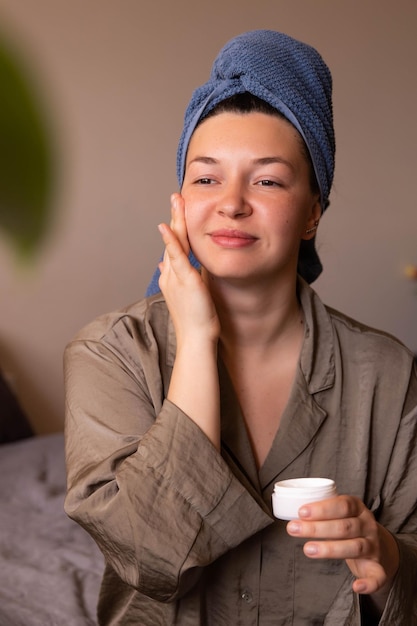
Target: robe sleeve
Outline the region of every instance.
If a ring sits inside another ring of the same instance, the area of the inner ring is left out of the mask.
[[[405,626],[417,624],[417,467],[417,369],[415,363],[404,407],[404,412],[394,446],[382,496],[383,505],[378,520],[383,525],[393,532],[398,542],[400,555],[400,565],[379,626]]]
[[[158,601],[168,602],[186,593],[197,580],[203,568],[274,521],[262,498],[239,482],[223,458],[196,424],[171,402],[164,399],[156,411],[145,377],[129,368],[113,350],[96,342],[76,341],[67,348],[65,356],[66,400],[66,450],[68,486],[65,508],[67,514],[85,528],[101,549],[107,562],[125,582],[144,594]]]
[[[361,597],[352,591],[353,575],[349,575],[334,600],[325,621],[325,626],[340,624],[347,626],[414,626],[417,622],[417,490],[416,486],[417,468],[417,378],[415,364],[414,366],[403,407],[403,411],[391,450],[391,460],[387,468],[382,490],[372,508],[377,520],[393,534],[399,546],[400,564],[382,615],[379,620],[366,614],[366,602],[361,603]]]

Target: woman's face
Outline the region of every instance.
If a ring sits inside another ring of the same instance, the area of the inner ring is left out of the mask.
[[[297,132],[286,120],[262,113],[243,114],[226,112],[208,118],[199,125],[192,136],[188,149],[185,176],[181,192],[185,202],[186,221],[191,248],[207,272],[214,277],[229,279],[259,280],[271,278],[275,281],[280,272],[295,276],[300,239],[312,237],[305,232],[321,214],[318,194],[311,191],[309,165],[304,155],[300,138]]]

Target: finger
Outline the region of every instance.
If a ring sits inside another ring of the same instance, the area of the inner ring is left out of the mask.
[[[381,589],[386,584],[387,578],[386,573],[381,564],[371,558],[371,551],[369,543],[364,539],[349,540],[351,541],[329,542],[325,541],[317,542],[307,542],[304,546],[303,550],[305,555],[309,558],[313,559],[346,560],[347,564],[352,572],[357,578],[351,587],[356,593],[365,594],[372,594]]]
[[[298,512],[300,519],[317,520],[333,520],[352,517],[359,517],[366,508],[363,502],[355,496],[340,495],[335,497],[330,498],[320,501],[303,505]]]
[[[185,217],[185,208],[184,201],[181,195],[175,192],[171,197],[171,228],[176,234],[180,242],[185,253],[188,255],[190,248]]]
[[[369,559],[373,556],[369,542],[365,538],[357,537],[353,539],[347,539],[335,541],[310,541],[305,544],[303,550],[305,555],[310,558],[323,559],[341,559],[346,560],[365,559]]]
[[[202,281],[200,275],[190,263],[188,257],[184,251],[179,241],[177,236],[167,224],[161,223],[158,227],[165,245],[165,250],[163,260],[159,265],[160,273],[159,286],[163,294],[166,295],[166,288],[171,277],[175,275],[178,285],[187,283],[195,286]]]
[[[353,592],[364,595],[373,594],[375,593],[383,587],[384,581],[374,576],[369,576],[371,577],[357,579],[353,582],[352,586]]]
[[[387,582],[389,587],[392,586],[383,567],[376,561],[362,559],[358,559],[353,561],[347,559],[347,564],[356,579],[352,585],[353,590],[357,593],[364,594],[371,594],[383,589],[387,589]]]
[[[287,528],[288,532],[291,536],[295,536],[308,538],[327,539],[337,539],[342,540],[359,537],[363,534],[362,529],[362,522],[361,518],[355,517],[338,519],[311,521],[294,520],[288,523]]]
[[[158,229],[162,237],[163,241],[165,245],[165,252],[163,262],[163,267],[167,260],[169,260],[171,264],[174,263],[179,262],[179,260],[184,259],[188,262],[187,257],[179,240],[175,232],[165,223],[158,224]]]

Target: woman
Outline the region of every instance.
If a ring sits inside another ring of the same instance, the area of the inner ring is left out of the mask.
[[[107,559],[98,609],[99,624],[184,625],[378,624],[393,625],[417,624],[417,496],[413,482],[417,465],[417,380],[411,353],[394,339],[326,308],[308,285],[322,270],[313,244],[320,218],[327,205],[333,174],[334,147],[330,73],[316,50],[274,31],[253,31],[233,39],[218,55],[209,81],[194,93],[186,113],[177,164],[181,192],[172,195],[171,225],[159,225],[166,250],[150,292],[158,280],[161,291],[134,305],[96,320],[76,337],[66,351],[68,492],[65,510],[94,537]],[[326,476],[336,481],[339,496],[301,507],[298,520],[287,523],[272,518],[271,495],[275,481],[297,476]]]

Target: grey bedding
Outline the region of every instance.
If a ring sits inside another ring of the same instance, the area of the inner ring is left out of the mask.
[[[96,624],[95,611],[103,566],[103,558],[97,547],[84,530],[68,519],[63,510],[65,487],[64,443],[62,434],[26,438],[18,442],[0,445],[0,626],[80,626]]]

